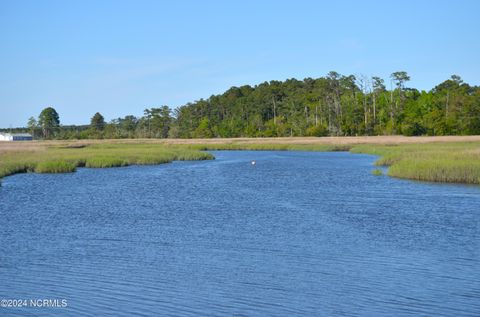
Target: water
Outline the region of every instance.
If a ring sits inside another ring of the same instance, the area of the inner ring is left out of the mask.
[[[215,161],[181,162],[156,166],[136,166],[108,169],[80,169],[77,173],[54,175],[22,174],[4,179],[0,192],[0,299],[66,299],[67,308],[0,308],[0,316],[362,316],[480,316],[480,187],[422,183],[371,175],[375,157],[338,152],[330,153],[298,152],[219,152]]]

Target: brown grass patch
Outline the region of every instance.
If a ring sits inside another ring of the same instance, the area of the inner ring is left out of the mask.
[[[123,139],[101,140],[75,140],[71,141],[67,140],[33,141],[9,142],[0,142],[0,155],[2,152],[21,151],[42,151],[49,147],[57,147],[80,148],[93,144],[102,144],[106,143],[115,144],[162,144],[173,145],[224,144],[267,144],[310,145],[320,144],[331,145],[348,145],[369,144],[388,145],[411,144],[439,142],[465,142],[480,141],[480,136],[425,136],[417,137],[395,136],[362,136],[358,137],[292,137],[270,138],[223,138],[201,139]]]

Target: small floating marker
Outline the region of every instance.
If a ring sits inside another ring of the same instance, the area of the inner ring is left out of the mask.
[[[254,160],[252,160],[251,163],[251,165],[256,165],[256,161]]]

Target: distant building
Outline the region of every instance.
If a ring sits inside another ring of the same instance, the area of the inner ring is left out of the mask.
[[[29,141],[33,140],[33,138],[31,134],[27,133],[4,133],[0,132],[0,141]]]

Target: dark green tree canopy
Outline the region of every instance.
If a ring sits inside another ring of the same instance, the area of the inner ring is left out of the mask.
[[[394,82],[397,87],[401,89],[404,87],[404,83],[410,80],[410,78],[406,72],[404,71],[398,71],[400,72],[395,72],[391,74],[391,78]]]
[[[113,120],[107,125],[100,113],[95,114],[90,125],[59,127],[58,113],[52,108],[44,109],[38,121],[38,129],[42,129],[43,137],[72,138],[158,138],[175,137],[182,138],[205,137],[257,137],[373,135],[403,134],[408,135],[443,135],[480,134],[480,87],[470,85],[455,74],[429,91],[421,91],[405,86],[411,77],[404,70],[390,74],[391,85],[387,89],[384,79],[375,76],[355,75],[345,75],[332,71],[323,77],[298,80],[293,78],[282,81],[274,80],[253,86],[247,85],[232,87],[223,93],[188,103],[173,110],[165,105],[145,109],[142,117],[130,115]],[[36,130],[33,119],[29,125],[30,132]]]
[[[471,86],[463,82],[460,77],[455,75],[428,92],[405,87],[410,78],[406,71],[393,72],[390,77],[393,85],[392,90],[387,90],[383,79],[375,76],[371,77],[360,75],[343,75],[332,70],[324,77],[264,82],[255,86],[232,87],[221,94],[187,104],[174,110],[175,120],[173,124],[177,136],[185,138],[206,136],[221,137],[264,137],[277,136],[370,135],[400,134],[413,135],[480,134],[479,122],[480,102],[480,87]]]
[[[171,125],[173,119],[171,116],[171,109],[165,105],[158,108],[152,108],[144,110],[144,117],[142,122],[146,129],[148,137],[167,138]]]
[[[44,109],[43,109],[39,116],[38,123],[42,129],[43,135],[46,139],[52,136],[58,129],[60,125],[59,115],[58,114],[56,110],[52,107],[48,107]]]
[[[33,136],[31,137],[35,137],[36,131],[38,126],[38,122],[33,116],[29,118],[27,123],[27,127],[29,131],[29,133]]]
[[[91,128],[98,131],[102,131],[105,127],[105,121],[103,116],[98,112],[94,114],[95,115],[91,118],[91,122],[90,124]]]

